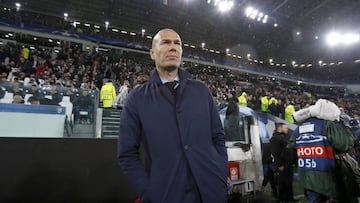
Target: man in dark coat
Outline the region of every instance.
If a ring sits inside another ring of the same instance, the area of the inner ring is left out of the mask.
[[[278,193],[279,201],[297,202],[299,200],[293,199],[293,189],[292,185],[293,181],[293,170],[292,166],[294,163],[294,150],[287,148],[289,138],[288,133],[288,126],[284,123],[276,123],[276,130],[270,140],[270,147],[271,153],[274,158],[274,169],[278,174],[277,182],[278,188]]]
[[[118,146],[118,159],[123,172],[127,177],[143,203],[225,203],[227,199],[227,156],[223,128],[212,96],[206,85],[198,81],[192,80],[189,73],[179,68],[181,62],[182,50],[181,39],[175,31],[170,29],[164,29],[155,35],[150,54],[156,65],[156,70],[152,71],[149,81],[131,91],[128,97],[121,115],[120,132]],[[139,148],[142,143],[146,154],[144,164],[140,161]],[[170,88],[167,82],[173,82]]]

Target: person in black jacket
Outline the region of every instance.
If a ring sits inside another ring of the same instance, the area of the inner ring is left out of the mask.
[[[287,147],[289,137],[288,134],[288,126],[284,123],[276,123],[276,130],[270,140],[270,145],[271,153],[274,159],[274,169],[278,174],[277,184],[278,186],[278,193],[279,201],[290,201],[294,202],[298,201],[293,198],[293,190],[292,186],[293,180],[293,172],[292,165],[294,161],[293,159],[292,152]]]

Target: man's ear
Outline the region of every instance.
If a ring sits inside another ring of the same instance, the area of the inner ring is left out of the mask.
[[[155,60],[154,52],[153,49],[150,49],[150,55],[152,60]]]

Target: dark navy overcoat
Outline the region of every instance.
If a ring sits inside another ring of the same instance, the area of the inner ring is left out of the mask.
[[[143,203],[191,203],[186,194],[186,188],[189,183],[189,168],[198,189],[203,203],[225,203],[227,198],[227,156],[223,129],[212,95],[206,85],[199,81],[193,80],[187,71],[179,69],[180,82],[175,98],[169,88],[162,83],[156,70],[152,71],[149,81],[131,91],[121,114],[120,131],[118,145],[118,159],[123,172],[127,177]],[[139,148],[142,143],[146,154],[145,164],[139,159]]]

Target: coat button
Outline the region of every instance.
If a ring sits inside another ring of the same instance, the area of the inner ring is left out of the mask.
[[[187,150],[189,149],[189,146],[188,145],[184,145],[184,149]]]

